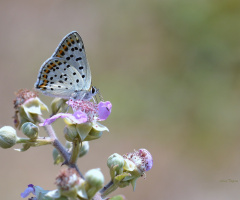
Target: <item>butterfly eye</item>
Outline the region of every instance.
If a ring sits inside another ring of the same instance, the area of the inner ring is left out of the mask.
[[[96,93],[95,92],[95,88],[93,86],[92,88],[92,94]]]

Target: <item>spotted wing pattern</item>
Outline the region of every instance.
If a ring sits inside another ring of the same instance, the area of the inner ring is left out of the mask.
[[[65,59],[56,57],[51,57],[53,58],[50,58],[44,63],[40,69],[38,79],[35,85],[35,88],[39,90],[44,94],[50,96],[63,98],[68,99],[77,91],[84,85],[84,79],[77,69],[66,61]],[[84,94],[87,92],[83,91],[81,92]]]
[[[82,39],[79,34],[75,31],[73,31],[64,37],[57,48],[52,56],[53,57],[59,57],[63,58],[71,65],[77,69],[81,75],[81,76],[85,78],[84,84],[83,84],[81,89],[84,90],[89,90],[91,86],[91,74],[89,65],[86,56],[84,45]]]

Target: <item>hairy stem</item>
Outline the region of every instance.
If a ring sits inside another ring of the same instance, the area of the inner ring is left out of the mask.
[[[76,169],[80,176],[80,177],[84,179],[83,175],[82,174],[75,163],[71,163],[70,160],[71,160],[71,156],[67,151],[65,147],[61,144],[56,135],[54,130],[51,125],[47,125],[43,127],[51,139],[52,141],[53,146],[55,147],[65,160],[64,164],[65,164],[70,167]],[[38,115],[37,120],[39,123],[43,123],[45,119]]]

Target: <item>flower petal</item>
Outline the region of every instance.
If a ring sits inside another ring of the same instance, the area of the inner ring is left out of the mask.
[[[146,171],[148,171],[152,168],[153,164],[153,160],[152,156],[149,151],[146,151],[148,150],[141,148],[143,149],[139,149],[139,155],[143,158],[144,158],[145,163]]]
[[[87,115],[84,113],[80,111],[76,111],[74,114],[66,113],[59,113],[47,119],[42,123],[39,124],[39,126],[42,126],[49,125],[55,121],[56,119],[61,118],[68,118],[72,121],[74,121],[72,122],[78,124],[85,123],[87,120]]]
[[[106,120],[110,114],[111,112],[112,104],[108,101],[104,102],[100,102],[98,105],[98,117],[99,119],[97,120],[101,121]]]
[[[35,194],[34,184],[33,186],[33,184],[29,184],[28,187],[28,189],[27,187],[23,193],[21,193],[21,197],[24,198],[26,198],[30,193]]]

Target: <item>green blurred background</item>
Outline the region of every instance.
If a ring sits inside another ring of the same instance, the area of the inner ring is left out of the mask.
[[[0,125],[13,125],[13,106],[14,92],[22,88],[32,89],[37,77],[38,71],[43,62],[51,56],[58,44],[65,35],[74,30],[78,31],[83,38],[92,72],[93,84],[99,88],[105,100],[111,101],[113,105],[111,117],[104,123],[110,129],[110,133],[106,133],[98,140],[90,142],[90,153],[78,162],[83,173],[92,168],[101,168],[105,178],[105,183],[109,182],[109,172],[105,162],[112,153],[122,154],[141,148],[146,148],[152,153],[154,164],[152,170],[147,173],[147,177],[138,180],[135,193],[131,187],[117,190],[114,194],[123,194],[128,199],[167,199],[212,200],[239,199],[240,191],[240,86],[240,1],[236,0],[180,0],[131,0],[103,0],[99,1],[67,0],[34,0],[0,0],[0,94],[1,110]],[[55,189],[54,180],[61,166],[53,166],[52,147],[33,148],[22,154],[11,149],[5,150],[0,149],[1,168],[0,173],[0,189],[1,199],[7,200],[20,199],[20,194],[30,183],[41,186],[46,189]],[[63,126],[60,119],[54,126],[61,138]],[[41,95],[41,99],[49,105],[51,98]]]

